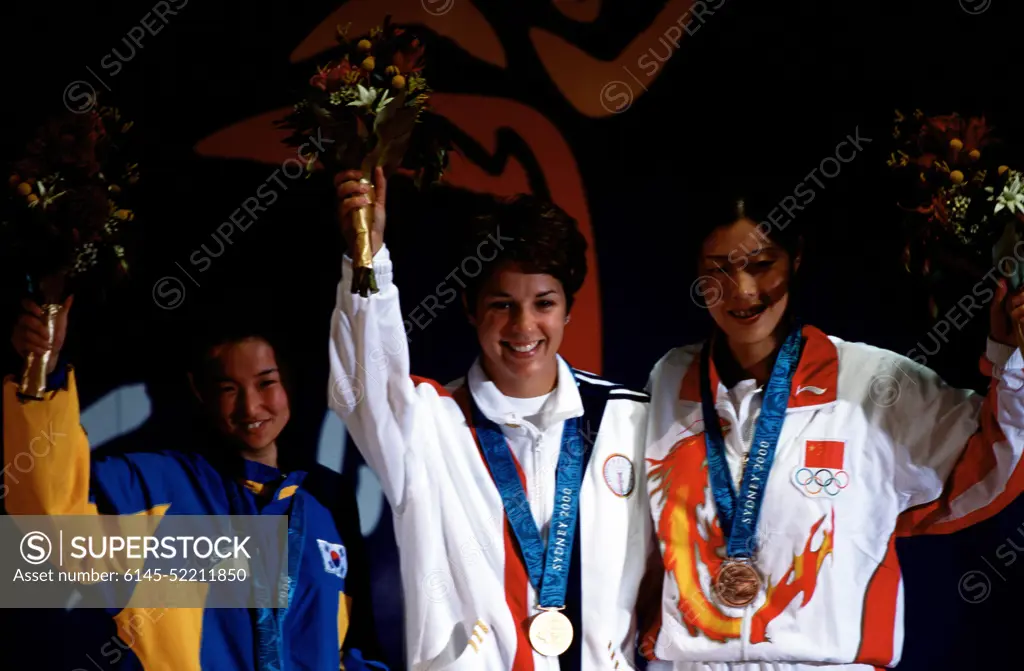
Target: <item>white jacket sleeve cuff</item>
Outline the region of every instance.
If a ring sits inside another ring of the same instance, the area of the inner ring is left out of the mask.
[[[393,273],[393,266],[387,246],[384,243],[372,259],[375,277],[378,288],[378,291],[383,291],[392,285]],[[346,287],[351,287],[353,268],[353,260],[347,253],[343,255],[342,272],[342,281]]]
[[[1014,347],[995,341],[991,338],[987,339],[986,356],[996,369],[1000,371],[1009,369],[1012,370],[1019,370],[1024,369],[1024,359],[1019,348]]]

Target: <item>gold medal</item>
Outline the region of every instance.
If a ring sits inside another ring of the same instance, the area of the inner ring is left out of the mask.
[[[715,592],[724,604],[731,607],[743,607],[749,604],[755,599],[761,588],[761,578],[755,569],[749,561],[728,560],[721,567],[714,581]]]
[[[571,621],[557,609],[546,609],[531,620],[529,631],[529,637],[532,647],[539,653],[545,656],[556,657],[567,651],[573,641],[573,627]]]

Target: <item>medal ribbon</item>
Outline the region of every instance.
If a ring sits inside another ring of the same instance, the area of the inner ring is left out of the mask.
[[[714,397],[710,381],[710,339],[701,351],[700,372],[701,393],[709,478],[722,530],[727,539],[727,556],[731,558],[750,558],[754,551],[753,546],[761,507],[767,482],[785,417],[792,380],[799,359],[802,336],[798,323],[784,343],[775,362],[766,390],[740,489],[741,496],[737,496],[725,457],[725,442],[714,403]]]
[[[252,587],[257,603],[272,603],[271,592],[277,590],[278,602],[287,604],[279,608],[257,607],[255,615],[256,663],[258,671],[282,671],[284,664],[282,657],[283,640],[283,623],[289,608],[294,602],[294,594],[302,561],[304,542],[306,537],[304,500],[297,492],[284,500],[276,497],[260,511],[249,501],[241,497],[236,489],[228,483],[229,510],[232,515],[288,515],[287,546],[287,580],[283,580],[284,575],[270,576],[266,564],[258,554],[253,560],[257,565],[252,567]],[[300,486],[308,473],[300,472],[291,473],[277,488],[276,492],[291,485]],[[274,543],[265,538],[267,549],[273,552]]]
[[[578,418],[570,418],[564,423],[556,476],[555,511],[550,524],[546,554],[510,449],[498,425],[484,417],[470,394],[473,421],[485,460],[500,494],[507,519],[516,536],[530,580],[539,595],[539,603],[542,608],[563,607],[565,603],[582,481],[582,457],[584,453]]]

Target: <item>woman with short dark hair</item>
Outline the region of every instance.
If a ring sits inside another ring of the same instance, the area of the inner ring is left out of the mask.
[[[381,482],[394,514],[405,596],[407,654],[410,668],[484,671],[634,668],[637,595],[649,555],[655,556],[646,493],[638,477],[643,467],[647,396],[573,368],[558,354],[573,302],[586,274],[586,243],[574,220],[558,207],[528,195],[496,202],[462,234],[459,247],[483,269],[464,283],[463,304],[480,350],[465,377],[447,385],[410,375],[409,353],[390,253],[383,243],[386,189],[383,174],[377,173],[372,250],[379,292],[365,297],[351,292],[352,262],[345,257],[331,329],[331,402]],[[339,213],[349,249],[355,248],[351,210],[370,204],[356,171],[338,176]]]

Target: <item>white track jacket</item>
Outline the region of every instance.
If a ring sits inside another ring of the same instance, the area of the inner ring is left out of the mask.
[[[867,669],[897,665],[903,644],[903,589],[894,541],[901,536],[952,532],[996,514],[1024,488],[1024,472],[1020,467],[1024,420],[1024,360],[1018,350],[990,341],[981,370],[993,379],[987,396],[947,386],[935,372],[895,353],[825,335],[815,327],[804,326],[805,341],[759,519],[756,564],[768,588],[747,608],[729,608],[716,602],[709,582],[722,562],[725,546],[709,484],[699,387],[700,344],[671,350],[652,370],[648,457],[648,487],[665,569],[660,623],[643,637],[644,655],[674,663],[656,667],[693,671],[845,668]],[[760,405],[753,382],[738,384],[732,399],[712,367],[711,376],[731,474],[738,480]]]
[[[561,359],[557,386],[541,410],[535,425],[521,417],[510,417],[503,398],[476,363],[465,378],[447,386],[410,376],[407,338],[387,247],[373,258],[379,292],[365,298],[351,292],[352,261],[345,259],[331,329],[329,403],[346,425],[360,451],[381,482],[392,509],[401,561],[409,668],[483,671],[632,670],[638,626],[635,614],[638,591],[648,557],[657,557],[643,473],[648,397],[572,369]],[[554,507],[554,485],[562,428],[566,418],[584,416],[582,430],[590,457],[584,471],[566,613],[574,623],[576,643],[558,659],[535,654],[527,639],[529,619],[538,613],[536,597],[504,513],[502,501],[463,410],[470,393],[484,415],[501,426],[516,459],[532,511],[546,541]],[[593,398],[602,399],[603,415],[584,414]]]

